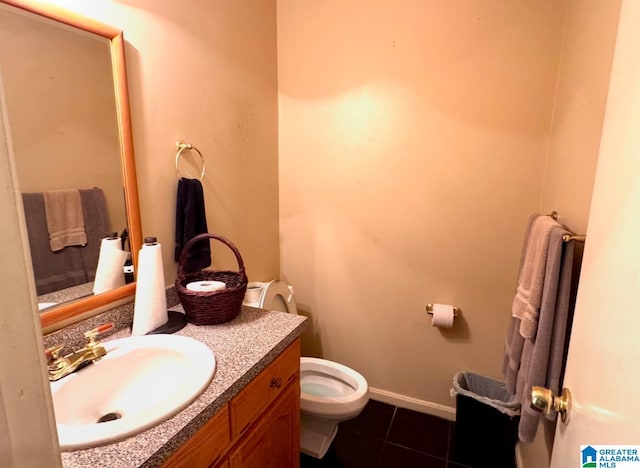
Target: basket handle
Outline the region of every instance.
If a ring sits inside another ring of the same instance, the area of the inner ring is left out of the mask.
[[[177,274],[179,278],[184,277],[184,265],[190,249],[195,243],[201,240],[214,239],[226,245],[234,254],[238,263],[240,276],[246,283],[247,279],[243,260],[237,248],[231,241],[224,237],[209,233],[202,233],[191,238],[185,245],[182,250],[179,261]]]

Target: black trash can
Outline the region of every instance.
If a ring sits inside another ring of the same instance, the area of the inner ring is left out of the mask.
[[[453,441],[453,461],[475,468],[515,468],[515,446],[517,439],[520,409],[520,405],[506,388],[504,382],[470,372],[459,372],[455,375],[451,393],[456,399],[456,418],[455,435]]]

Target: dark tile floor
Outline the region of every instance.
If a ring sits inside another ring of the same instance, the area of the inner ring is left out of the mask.
[[[466,467],[453,461],[451,447],[456,423],[443,419],[371,400],[357,418],[341,423],[335,439],[324,458],[320,460],[301,454],[301,468],[459,468]]]

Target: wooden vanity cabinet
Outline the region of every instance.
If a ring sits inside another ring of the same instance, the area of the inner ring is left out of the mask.
[[[192,468],[207,467],[224,468],[278,468],[299,467],[300,399],[299,367],[300,363],[300,340],[298,338],[288,347],[225,406],[219,411],[191,438],[186,442],[163,464],[163,468],[187,467]]]
[[[221,410],[214,415],[196,434],[187,441],[163,464],[163,468],[177,468],[208,467],[218,459],[225,452],[231,441],[229,427],[229,415],[228,406],[224,406]]]
[[[299,439],[300,435],[299,422],[299,411],[300,394],[299,383],[296,378],[257,422],[255,426],[229,455],[230,468],[244,468],[248,467],[263,468],[273,468],[298,467],[300,459],[299,450]]]

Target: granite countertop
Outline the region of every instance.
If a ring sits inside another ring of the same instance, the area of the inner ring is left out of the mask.
[[[70,287],[65,289],[43,294],[37,297],[38,306],[40,310],[44,310],[47,308],[69,301],[86,297],[93,296],[93,282],[86,283]]]
[[[159,466],[178,448],[204,425],[216,411],[226,404],[273,360],[281,352],[303,332],[307,325],[306,317],[243,306],[241,313],[234,320],[220,325],[200,326],[190,324],[175,334],[191,337],[208,345],[214,353],[216,360],[216,370],[211,384],[192,404],[170,419],[137,435],[116,443],[90,449],[61,453],[63,467],[154,467]],[[129,330],[122,330],[109,336],[108,340],[125,337],[129,335]],[[181,310],[179,305],[172,310]]]

